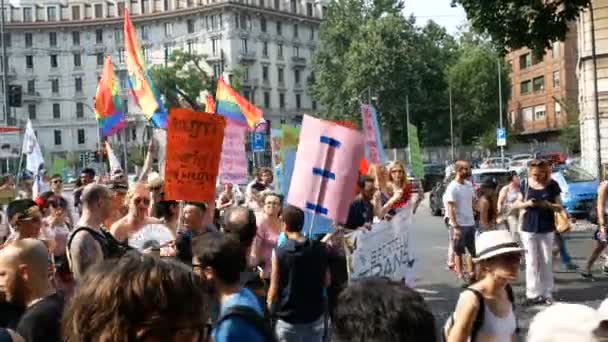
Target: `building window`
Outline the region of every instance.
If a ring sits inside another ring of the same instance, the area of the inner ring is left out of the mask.
[[[35,80],[28,80],[27,83],[27,93],[31,95],[34,95],[36,91],[35,86]]]
[[[552,57],[553,59],[557,59],[560,58],[560,48],[561,43],[558,41],[554,43],[552,47]]]
[[[556,117],[561,115],[561,104],[557,101],[555,101],[554,104],[554,112]]]
[[[77,132],[77,136],[78,144],[85,144],[85,130],[83,129],[78,129]]]
[[[307,16],[308,16],[312,17],[313,15],[313,7],[312,3],[307,3],[306,6],[306,12]]]
[[[249,67],[245,66],[242,66],[243,74],[243,81],[248,82],[249,80]]]
[[[136,128],[132,128],[131,133],[131,138],[134,142],[137,138],[137,132]]]
[[[95,32],[96,38],[96,43],[98,44],[102,44],[103,42],[103,31],[101,29],[97,29]]]
[[[61,135],[61,131],[59,130],[54,130],[54,144],[57,145],[61,145],[62,143]]]
[[[312,102],[312,110],[317,110],[317,103],[314,99]]]
[[[310,31],[309,41],[310,39],[311,41],[314,40],[314,36],[315,36],[314,34],[315,30],[314,32],[314,27],[311,26]]]
[[[260,20],[260,24],[261,32],[262,32],[266,33],[267,31],[267,22],[265,18],[263,16]]]
[[[526,107],[528,108],[523,108],[521,112],[522,113],[521,117],[522,116],[524,122],[530,122],[534,120],[533,114],[534,116],[534,108],[532,107]]]
[[[299,69],[295,69],[294,72],[294,80],[296,84],[299,84],[300,82],[300,71]]]
[[[52,47],[56,47],[57,45],[57,33],[55,32],[49,32],[49,46]]]
[[[102,4],[95,4],[94,7],[94,14],[95,18],[102,18],[103,16],[103,8]]]
[[[4,43],[7,47],[11,47],[12,43],[12,38],[10,33],[5,33],[4,36]]]
[[[190,33],[194,33],[195,28],[194,21],[192,19],[188,19],[187,22],[187,32]]]
[[[544,76],[540,76],[533,79],[533,91],[536,92],[544,91]]]
[[[33,69],[34,66],[33,57],[32,55],[26,55],[26,68],[29,69]]]
[[[294,57],[300,57],[299,51],[299,47],[298,46],[294,46],[294,50],[293,48],[294,53]]]
[[[521,95],[525,95],[531,93],[532,89],[532,81],[528,80],[528,81],[521,82],[520,87],[520,93]]]
[[[165,23],[164,27],[165,29],[165,37],[171,37],[173,33],[173,23]]]
[[[53,111],[53,119],[60,119],[61,116],[60,111],[60,104],[58,103],[53,103],[53,107],[52,105]]]
[[[168,63],[170,58],[170,47],[167,45],[165,45],[164,48],[164,61],[165,67]]]
[[[283,82],[284,84],[284,71],[283,67],[278,67],[278,83],[282,84]]]
[[[263,48],[262,53],[263,57],[268,57],[268,42],[264,41],[263,44]]]
[[[114,17],[115,15],[115,5],[112,3],[107,3],[107,9],[106,16],[109,17]]]
[[[32,9],[31,7],[24,7],[23,10],[23,22],[33,22]]]
[[[277,55],[279,59],[282,59],[283,57],[283,45],[282,43],[278,43],[277,46]]]
[[[79,46],[80,44],[80,32],[76,31],[73,31],[72,33],[72,37],[73,45],[75,46]]]
[[[57,55],[50,55],[50,64],[51,68],[57,68],[58,66],[58,64]]]
[[[213,38],[212,41],[212,54],[213,56],[217,56],[218,55],[219,45],[218,47],[219,41],[217,38]]]
[[[268,92],[264,92],[264,107],[266,108],[270,108],[270,93]]]
[[[327,14],[328,9],[327,6],[322,6],[322,18],[325,18]]]
[[[141,39],[143,40],[147,40],[148,38],[148,28],[145,26],[141,26]]]
[[[221,68],[220,64],[217,64],[217,63],[213,65],[214,77],[216,79],[220,77],[221,75]]]
[[[560,71],[558,70],[553,72],[553,87],[555,88],[559,88],[560,86]]]
[[[294,24],[293,28],[293,32],[294,38],[298,38],[299,32],[299,28],[298,24]]]
[[[519,63],[521,71],[522,70],[527,68],[531,66],[532,64],[532,57],[531,53],[527,53],[523,55],[522,54],[519,58]]]
[[[118,2],[117,4],[117,8],[118,16],[121,17],[124,15],[125,5],[125,3],[123,2]]]
[[[193,54],[194,52],[194,42],[190,40],[188,41],[187,42],[187,51],[189,54]]]
[[[84,107],[83,103],[78,102],[77,104],[76,102],[76,118],[80,118],[79,119],[84,117]]]
[[[534,107],[534,120],[544,120],[545,118],[546,113],[546,109],[544,105],[540,106],[538,106]]]
[[[269,66],[265,65],[263,66],[262,67],[262,78],[264,82],[267,82],[268,80],[269,72],[268,67]]]
[[[114,33],[115,37],[115,44],[118,46],[120,46],[124,44],[123,33],[123,31],[119,29],[116,29]]]
[[[126,89],[129,87],[128,80],[127,72],[126,70],[122,70],[118,72],[119,80],[121,89]]]
[[[24,40],[25,38],[25,47],[32,47],[33,43],[33,37],[32,33],[25,33]]]
[[[96,56],[97,65],[99,66],[103,66],[104,62],[104,54],[102,53],[97,53]]]
[[[73,56],[74,67],[81,67],[81,54],[79,53],[74,53]]]
[[[59,79],[54,79],[52,80],[51,81],[51,90],[53,94],[55,94],[59,93]]]
[[[297,14],[297,0],[290,0],[290,7],[291,13]]]
[[[279,106],[282,110],[283,109],[285,108],[285,94],[283,93],[279,93]]]
[[[80,12],[80,6],[72,6],[72,20],[79,20],[81,19]]]
[[[246,38],[242,38],[241,41],[241,52],[246,54],[248,51],[248,42]]]
[[[28,115],[29,119],[34,120],[36,120],[37,111],[36,110],[36,105],[34,104],[28,104]]]
[[[279,10],[280,10],[280,0],[274,0],[274,9]]]
[[[55,7],[47,7],[47,20],[50,21],[57,21],[57,8]]]
[[[82,92],[82,78],[80,77],[75,77],[75,91],[78,93]]]
[[[279,21],[277,21],[276,26],[276,31],[277,35],[281,36],[282,34],[282,23]]]
[[[149,13],[151,13],[150,5],[150,1],[148,0],[141,0],[141,8],[142,14]]]
[[[299,109],[301,108],[301,94],[296,94],[295,97],[296,104],[296,108]]]

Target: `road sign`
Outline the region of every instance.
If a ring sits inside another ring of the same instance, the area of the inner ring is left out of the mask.
[[[253,141],[252,148],[253,152],[261,152],[265,151],[265,136],[263,133],[259,132],[255,132],[253,136]]]
[[[502,146],[506,146],[507,144],[506,128],[498,128],[497,131],[497,146],[501,147]]]

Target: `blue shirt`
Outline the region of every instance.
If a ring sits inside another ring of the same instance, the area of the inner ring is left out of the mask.
[[[241,317],[231,316],[222,322],[213,330],[212,334],[215,342],[235,342],[240,341],[265,342],[264,336],[250,323]],[[246,306],[254,309],[262,318],[264,314],[257,298],[249,289],[243,288],[235,294],[227,301],[223,304],[220,310],[220,318],[228,308],[235,306]]]

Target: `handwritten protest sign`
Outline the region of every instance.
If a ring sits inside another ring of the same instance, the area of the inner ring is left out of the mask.
[[[287,203],[329,218],[339,223],[344,223],[347,217],[351,199],[355,196],[353,190],[356,186],[359,163],[364,153],[363,136],[360,132],[309,116],[305,115],[303,121],[292,179],[288,195]]]
[[[170,109],[167,137],[167,147],[165,173],[165,191],[167,200],[178,200],[202,202],[214,200],[215,195],[216,178],[218,173],[221,151],[226,123],[224,116],[198,112],[188,109]]]
[[[415,260],[410,245],[410,229],[412,212],[410,206],[400,210],[391,221],[381,221],[373,225],[371,231],[360,229],[345,236],[344,242],[350,279],[352,280],[364,277],[377,276],[390,278],[396,281],[404,281],[408,286],[413,287],[415,280],[414,268]]]
[[[246,124],[241,124],[232,120],[227,120],[222,148],[220,166],[220,182],[223,184],[229,183],[236,184],[246,184],[248,180],[247,165],[247,158],[245,148],[245,140],[246,132],[248,128]]]

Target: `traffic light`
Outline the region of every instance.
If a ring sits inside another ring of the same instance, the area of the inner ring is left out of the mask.
[[[9,85],[9,106],[12,107],[21,107],[22,105],[22,86],[20,85]]]

